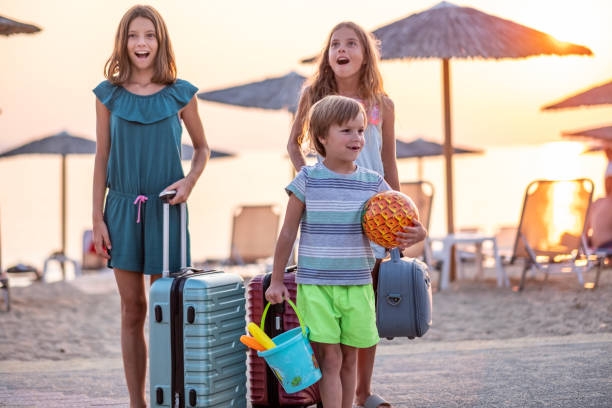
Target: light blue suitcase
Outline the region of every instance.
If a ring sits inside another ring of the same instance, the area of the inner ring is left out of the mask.
[[[379,336],[390,339],[396,337],[407,337],[411,339],[423,336],[428,330],[432,323],[432,294],[430,278],[425,264],[415,259],[401,259],[398,249],[394,247],[391,251],[391,259],[380,264],[377,288],[376,320]]]
[[[164,202],[163,276],[153,284],[150,291],[149,306],[150,407],[185,408],[189,407],[246,408],[246,349],[238,339],[245,331],[245,292],[242,279],[236,275],[226,274],[221,271],[204,271],[193,268],[186,268],[186,223],[185,204],[181,204],[181,272],[169,274],[168,259],[169,204]]]

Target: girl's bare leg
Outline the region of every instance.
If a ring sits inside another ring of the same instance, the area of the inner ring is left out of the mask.
[[[144,277],[142,273],[117,269],[114,269],[116,281],[121,299],[121,341],[123,361],[127,385],[130,397],[130,408],[146,408],[145,384],[147,364],[147,348],[144,331],[144,326],[147,310],[147,302],[145,290]]]

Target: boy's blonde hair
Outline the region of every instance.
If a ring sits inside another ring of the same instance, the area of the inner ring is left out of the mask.
[[[338,24],[331,30],[324,46],[317,60],[318,68],[310,80],[308,87],[304,90],[303,99],[303,109],[297,113],[296,119],[302,130],[301,137],[297,137],[300,145],[304,142],[306,115],[310,108],[318,101],[328,95],[333,95],[338,93],[334,73],[329,63],[329,50],[333,34],[339,29],[348,28],[354,31],[363,48],[363,64],[360,71],[359,86],[359,95],[369,111],[376,103],[382,113],[382,97],[386,95],[383,87],[383,83],[378,64],[379,59],[378,42],[373,35],[364,30],[361,26],[353,22],[347,21]]]
[[[367,116],[364,108],[362,104],[351,98],[335,95],[331,95],[325,97],[314,104],[309,111],[308,124],[307,130],[309,137],[311,148],[315,150],[322,156],[326,156],[325,148],[321,141],[327,138],[329,130],[332,125],[342,125],[355,118],[361,113],[364,121],[363,126],[367,127]]]
[[[158,49],[154,64],[154,73],[152,78],[152,82],[162,84],[170,84],[176,81],[176,67],[174,55],[171,43],[165,23],[158,11],[152,7],[147,5],[136,5],[131,8],[125,13],[120,22],[116,33],[113,52],[105,64],[104,71],[105,76],[113,85],[121,85],[129,79],[131,72],[131,65],[127,50],[128,31],[130,23],[137,17],[142,17],[148,19],[153,23],[158,44]]]

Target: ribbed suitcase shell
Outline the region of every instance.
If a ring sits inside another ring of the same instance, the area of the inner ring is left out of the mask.
[[[244,286],[242,280],[239,276],[216,271],[215,272],[186,277],[182,289],[182,321],[178,321],[178,312],[171,317],[171,299],[170,295],[175,277],[160,278],[152,286],[150,292],[150,401],[151,407],[207,407],[226,408],[231,407],[246,408],[246,351],[239,339],[244,332],[245,324],[245,307]],[[172,331],[177,323],[182,326],[184,395],[181,399],[171,395],[173,369],[172,364]],[[190,307],[195,311],[193,323],[189,323],[188,319]],[[156,321],[156,308],[161,311],[161,323]],[[158,389],[161,389],[163,402],[158,403]],[[190,404],[195,392],[196,405]]]
[[[254,408],[261,407],[305,407],[321,403],[317,384],[294,394],[287,394],[266,364],[263,358],[257,356],[255,350],[249,349],[248,360],[250,395],[251,402]],[[299,321],[292,308],[283,303],[271,306],[266,317],[265,332],[271,337],[299,326]],[[248,315],[248,320],[254,322],[259,325],[265,304],[264,293],[269,284],[270,275],[261,274],[254,277],[249,282],[247,291]],[[297,291],[297,285],[295,281],[295,273],[285,273],[284,278],[284,284],[288,288],[291,299],[295,302]],[[267,275],[268,283],[264,284]]]
[[[432,324],[432,294],[430,278],[425,264],[415,259],[401,260],[398,249],[392,249],[391,254],[391,259],[381,263],[378,276],[377,301],[377,325],[379,336],[388,338],[399,337],[406,337],[413,338],[423,336]]]

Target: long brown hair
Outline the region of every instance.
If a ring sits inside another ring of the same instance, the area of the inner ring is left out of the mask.
[[[105,64],[104,71],[105,77],[112,83],[116,85],[121,85],[129,79],[131,72],[131,65],[127,50],[127,42],[129,25],[135,18],[140,17],[146,18],[153,23],[158,44],[158,49],[154,64],[154,73],[151,81],[155,83],[164,84],[172,84],[176,79],[176,65],[173,51],[167,28],[163,19],[157,10],[150,6],[146,5],[136,5],[131,8],[125,13],[120,22],[116,33],[113,52]]]
[[[373,35],[367,32],[360,26],[354,22],[346,21],[338,24],[331,30],[324,46],[317,60],[318,68],[311,78],[303,93],[301,106],[296,115],[296,120],[302,131],[297,143],[302,144],[306,135],[306,121],[309,110],[316,102],[328,95],[337,94],[337,86],[333,70],[329,63],[329,50],[333,34],[339,29],[348,28],[354,31],[361,43],[363,51],[363,65],[360,70],[359,87],[359,96],[364,102],[368,112],[376,103],[382,113],[382,98],[386,93],[383,87],[383,83],[378,64],[379,57],[378,42]]]

